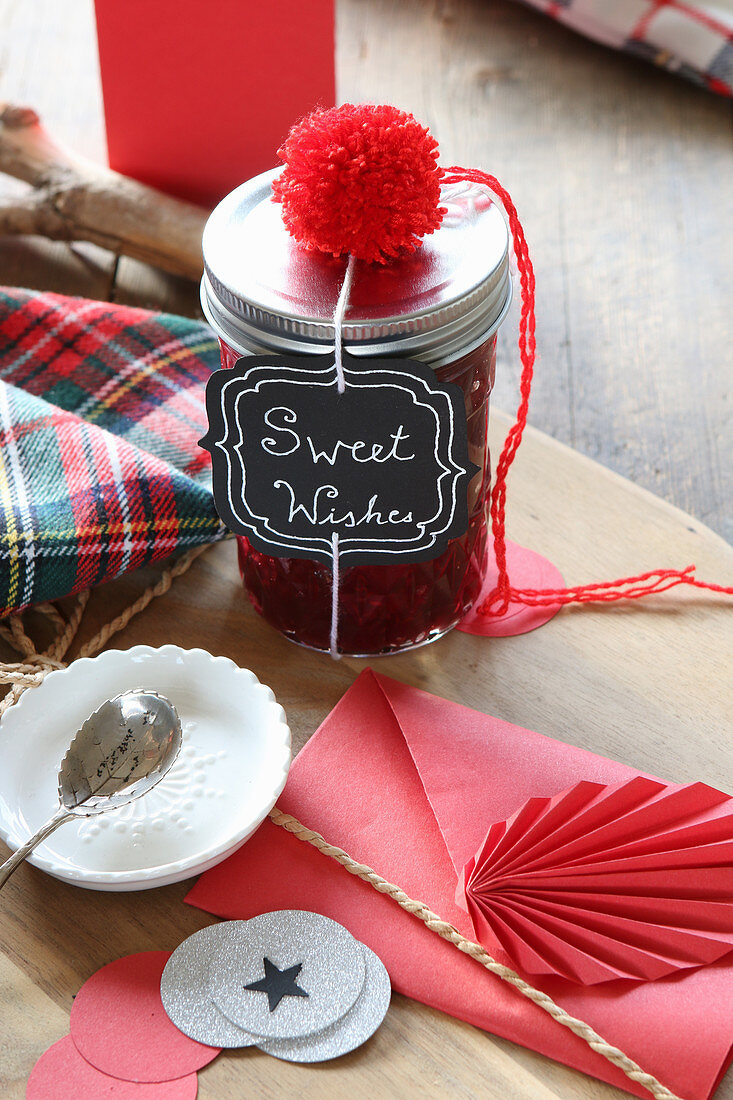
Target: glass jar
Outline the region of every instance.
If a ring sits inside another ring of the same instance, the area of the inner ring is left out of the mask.
[[[343,330],[344,349],[354,356],[416,358],[432,365],[438,381],[459,386],[465,399],[470,460],[480,469],[468,486],[468,528],[433,560],[392,564],[353,565],[340,570],[338,644],[339,652],[362,656],[396,652],[430,642],[456,625],[479,597],[487,548],[487,504],[491,475],[487,434],[490,396],[494,380],[497,330],[509,306],[508,234],[502,215],[486,194],[468,184],[447,189],[442,202],[449,209],[441,226],[416,252],[385,265],[357,264]],[[272,171],[247,182],[222,201],[210,217],[204,235],[203,309],[220,340],[222,366],[231,368],[242,355],[267,353],[324,355],[333,350],[333,317],[346,261],[303,250],[286,232],[271,194]],[[329,651],[333,577],[329,566],[306,558],[269,557],[240,536],[238,540],[240,569],[247,592],[257,612],[290,639],[312,648]]]

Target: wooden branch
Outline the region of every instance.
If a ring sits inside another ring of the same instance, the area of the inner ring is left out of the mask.
[[[201,237],[208,212],[200,207],[171,197],[111,170],[77,156],[59,145],[43,127],[36,112],[29,108],[0,103],[0,171],[30,185],[32,190],[25,196],[0,199],[0,235],[35,234],[62,241],[89,241],[115,252],[142,260],[172,273],[198,280],[202,272]]]

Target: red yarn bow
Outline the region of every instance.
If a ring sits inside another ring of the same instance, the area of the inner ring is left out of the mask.
[[[349,254],[362,261],[384,263],[406,251],[414,251],[425,237],[440,226],[445,209],[440,206],[441,171],[438,166],[438,142],[412,115],[389,105],[346,104],[336,108],[315,111],[293,127],[278,153],[286,167],[273,184],[273,198],[282,204],[282,220],[291,234],[304,246],[337,256]]]

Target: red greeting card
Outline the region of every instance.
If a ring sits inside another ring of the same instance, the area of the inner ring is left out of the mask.
[[[683,905],[690,938],[686,949],[670,921],[670,906],[664,907],[666,954],[686,966],[656,980],[612,979],[589,984],[548,973],[526,976],[575,1017],[582,1019],[685,1100],[709,1100],[730,1059],[733,1040],[733,962],[728,947],[733,915],[727,880],[730,875],[731,818],[728,797],[701,784],[670,789],[647,776],[634,787],[639,771],[365,671],[295,760],[279,806],[448,920],[471,940],[477,937],[467,911],[455,901],[467,864],[494,851],[516,870],[522,861],[555,874],[543,845],[555,823],[573,875],[561,872],[563,890],[586,858],[595,889],[599,884],[599,849],[595,840],[585,847],[576,823],[584,805],[599,827],[604,814],[597,807],[611,784],[619,813],[644,814],[643,805],[655,807],[635,823],[643,842],[625,867],[618,893],[629,898],[640,892],[638,919],[660,923],[649,901],[659,869],[659,855],[680,868],[678,885],[684,894],[689,863],[684,844],[693,836],[698,858],[702,895],[720,872],[725,880],[708,902],[702,926],[694,904]],[[248,918],[264,910],[295,907],[321,912],[341,922],[382,957],[396,990],[640,1096],[649,1094],[533,1004],[364,882],[349,875],[337,863],[268,821],[242,849],[202,876],[186,900],[226,918]],[[630,855],[621,825],[606,840],[617,856],[604,860],[610,876]],[[496,936],[491,951],[500,962],[518,966]],[[579,786],[554,818],[560,795]],[[524,830],[511,827],[516,813],[525,813]],[[659,953],[658,941],[646,943],[647,954]],[[529,818],[535,813],[538,828],[531,836]],[[501,848],[502,822],[509,844]],[[631,946],[637,960],[638,934]],[[616,921],[617,932],[629,910]],[[677,846],[668,839],[677,830]]]
[[[335,100],[334,51],[334,0],[276,0],[268,4],[240,0],[95,0],[109,160],[114,169],[181,197],[210,206],[244,180],[275,165],[275,151],[294,121],[317,105],[332,106]]]

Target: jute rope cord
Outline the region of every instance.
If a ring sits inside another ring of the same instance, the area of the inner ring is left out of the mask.
[[[348,872],[394,900],[400,907],[423,922],[425,926],[514,988],[582,1040],[592,1049],[623,1072],[629,1079],[645,1087],[656,1100],[682,1100],[622,1051],[605,1040],[589,1025],[566,1012],[546,994],[532,986],[510,968],[496,961],[484,948],[465,937],[421,902],[412,899],[399,887],[390,883],[371,868],[356,861],[343,850],[330,844],[318,833],[309,829],[292,816],[275,808],[269,813],[272,822],[336,861]],[[52,603],[40,605],[34,608],[51,622],[56,631],[53,642],[40,654],[24,628],[20,614],[0,622],[0,638],[20,655],[20,661],[0,663],[0,685],[10,685],[10,690],[0,702],[0,716],[17,701],[25,690],[39,686],[50,671],[65,667],[65,658],[80,626],[89,598],[89,591],[79,595],[67,620]],[[155,599],[168,591],[175,579],[185,573],[208,546],[201,546],[190,550],[162,573],[158,581],[146,589],[136,600],[80,647],[76,658],[92,656],[104,648],[107,642]]]
[[[546,994],[531,985],[512,969],[496,961],[484,948],[461,935],[456,928],[433,912],[424,903],[412,899],[399,887],[389,882],[370,867],[357,862],[342,849],[328,843],[322,835],[308,828],[295,818],[275,807],[268,815],[274,823],[336,861],[350,874],[369,884],[380,893],[388,896],[407,912],[419,919],[433,932],[479,963],[486,969],[511,986],[582,1040],[593,1050],[619,1069],[631,1080],[647,1089],[656,1100],[682,1100],[650,1073],[646,1072],[632,1059],[622,1051],[602,1038],[590,1025],[566,1012]]]
[[[55,636],[48,649],[39,653],[24,628],[21,615],[13,615],[0,623],[0,638],[18,653],[21,659],[15,662],[0,662],[0,685],[10,685],[10,689],[0,702],[0,716],[17,701],[26,689],[39,686],[50,671],[66,666],[65,657],[79,629],[91,593],[87,592],[80,593],[67,621],[53,604],[40,604],[34,610],[43,614],[57,630]],[[150,586],[115,618],[106,624],[88,641],[80,647],[77,658],[92,656],[101,650],[115,634],[124,629],[133,618],[147,607],[153,600],[167,592],[175,579],[185,573],[199,556],[210,547],[203,545],[190,550],[165,569],[156,583]]]

